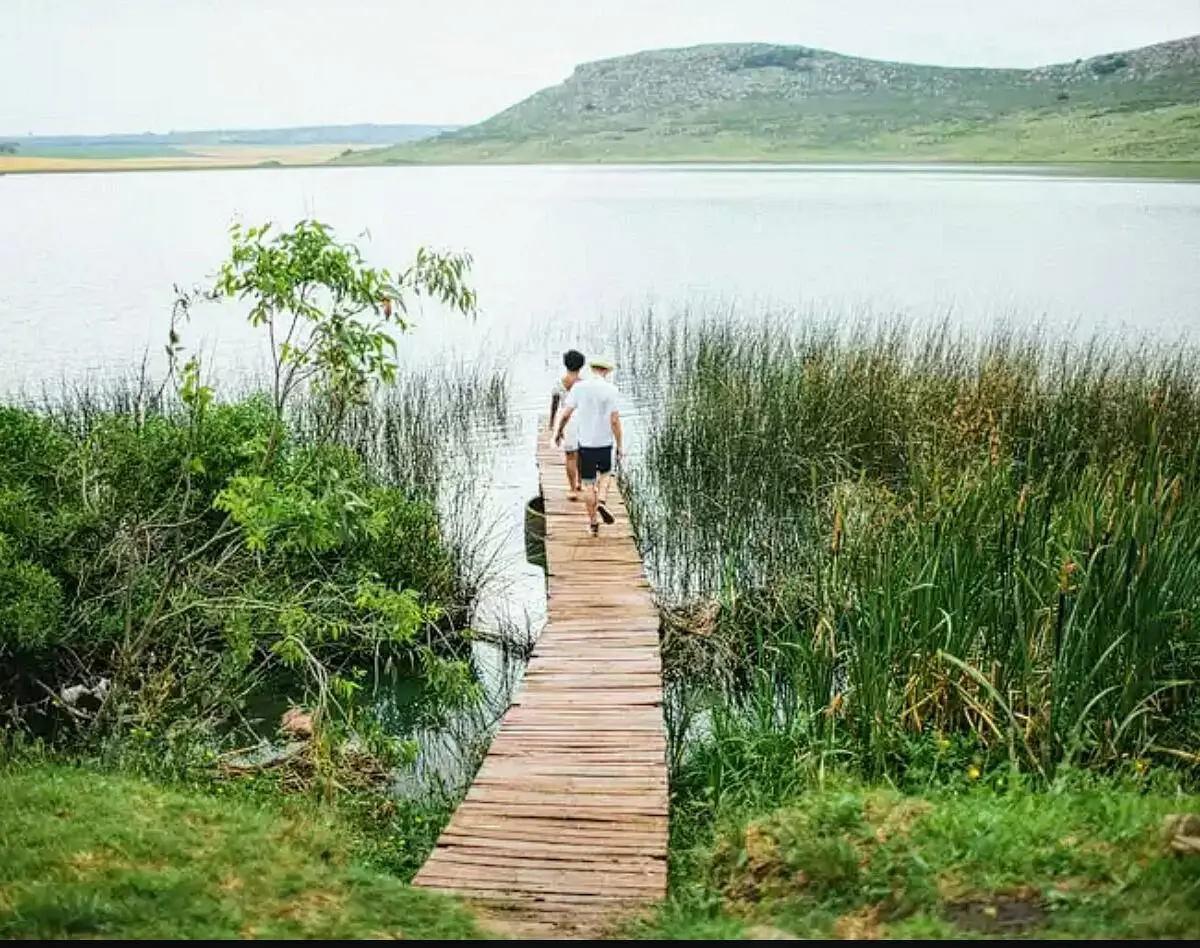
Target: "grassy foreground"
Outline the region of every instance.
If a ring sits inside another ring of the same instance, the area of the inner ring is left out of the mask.
[[[361,868],[350,858],[347,840],[335,829],[308,814],[288,817],[273,809],[159,786],[142,780],[61,768],[34,768],[0,774],[0,852],[0,938],[69,938],[92,937],[139,939],[298,938],[349,939],[369,938],[452,939],[480,937],[472,920],[452,902],[412,890],[397,879]]]
[[[1013,936],[1035,938],[1200,938],[1200,855],[1179,856],[1171,848],[1177,817],[1200,813],[1200,800],[1142,793],[1112,784],[1065,785],[1054,791],[997,793],[988,788],[957,795],[905,796],[891,790],[831,783],[763,816],[724,819],[716,834],[696,843],[684,842],[694,821],[677,810],[673,844],[673,895],[659,919],[639,930],[642,937],[675,939],[870,938],[960,938]]]
[[[954,938],[987,936],[1181,938],[1200,937],[1200,855],[1177,855],[1170,846],[1186,814],[1200,815],[1200,800],[1108,783],[1061,785],[1055,792],[993,791],[916,796],[830,781],[771,811],[727,810],[715,816],[686,806],[675,810],[671,899],[656,916],[625,933],[640,939]],[[306,807],[283,808],[77,769],[39,766],[0,773],[0,851],[0,936],[11,939],[100,937],[125,939],[322,938],[480,939],[487,936],[456,903],[411,889],[394,877],[365,868],[350,836]]]

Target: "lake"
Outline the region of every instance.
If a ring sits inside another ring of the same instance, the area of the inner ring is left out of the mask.
[[[915,321],[947,318],[967,329],[986,329],[998,320],[1064,330],[1146,333],[1170,339],[1200,333],[1200,184],[1051,177],[1002,171],[693,166],[689,167],[406,167],[21,176],[0,176],[0,390],[37,391],[41,386],[126,372],[149,353],[152,366],[160,365],[175,284],[190,285],[212,273],[227,252],[229,224],[318,217],[347,237],[360,236],[365,255],[375,264],[402,267],[420,244],[471,252],[482,313],[476,324],[432,310],[416,314],[417,329],[403,347],[414,362],[479,361],[508,369],[519,427],[496,448],[484,514],[499,523],[508,581],[487,603],[495,614],[525,613],[534,627],[540,619],[541,576],[524,562],[521,523],[523,504],[536,490],[533,418],[543,409],[559,351],[571,344],[587,351],[608,343],[614,319],[652,306],[661,311],[735,306],[795,313],[794,319],[898,314]],[[185,343],[203,349],[226,378],[257,370],[261,351],[235,308],[202,309],[186,332]]]
[[[227,228],[234,221],[323,219],[346,237],[358,235],[371,262],[401,266],[419,244],[471,251],[483,314],[477,325],[427,312],[411,344],[415,354],[433,358],[502,355],[520,366],[543,365],[545,342],[578,335],[581,347],[601,337],[597,324],[617,313],[646,307],[771,305],[821,313],[903,313],[916,320],[948,314],[966,326],[989,325],[997,319],[1175,334],[1200,329],[1200,184],[1052,178],[1021,173],[772,168],[413,167],[20,176],[0,177],[0,390],[122,368],[162,349],[174,284],[190,285],[214,271],[228,247]],[[241,367],[255,351],[237,312],[206,311],[191,333],[226,367]],[[545,326],[562,327],[548,341]]]

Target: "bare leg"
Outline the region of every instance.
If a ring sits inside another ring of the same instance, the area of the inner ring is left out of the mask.
[[[579,479],[578,451],[565,452],[565,468],[572,499],[576,499],[581,490]]]
[[[589,522],[593,529],[597,528],[598,524],[598,499],[596,481],[591,481],[584,485],[585,489],[584,496]]]

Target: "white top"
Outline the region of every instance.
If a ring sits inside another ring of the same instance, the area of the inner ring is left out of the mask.
[[[571,452],[578,450],[578,421],[573,415],[565,427],[562,447],[564,451]],[[559,399],[559,405],[558,409],[560,413],[564,410],[569,391],[563,383],[561,375],[555,381],[551,394]],[[580,383],[577,379],[574,387]]]
[[[565,406],[575,409],[572,420],[578,419],[578,440],[581,447],[597,448],[612,447],[613,441],[611,415],[618,410],[619,392],[613,384],[604,378],[593,376],[575,383],[568,393]]]

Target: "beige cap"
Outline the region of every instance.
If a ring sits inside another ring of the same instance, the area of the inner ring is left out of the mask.
[[[614,364],[612,360],[605,356],[601,356],[597,357],[592,357],[589,361],[589,365],[593,368],[612,370],[614,368]]]

